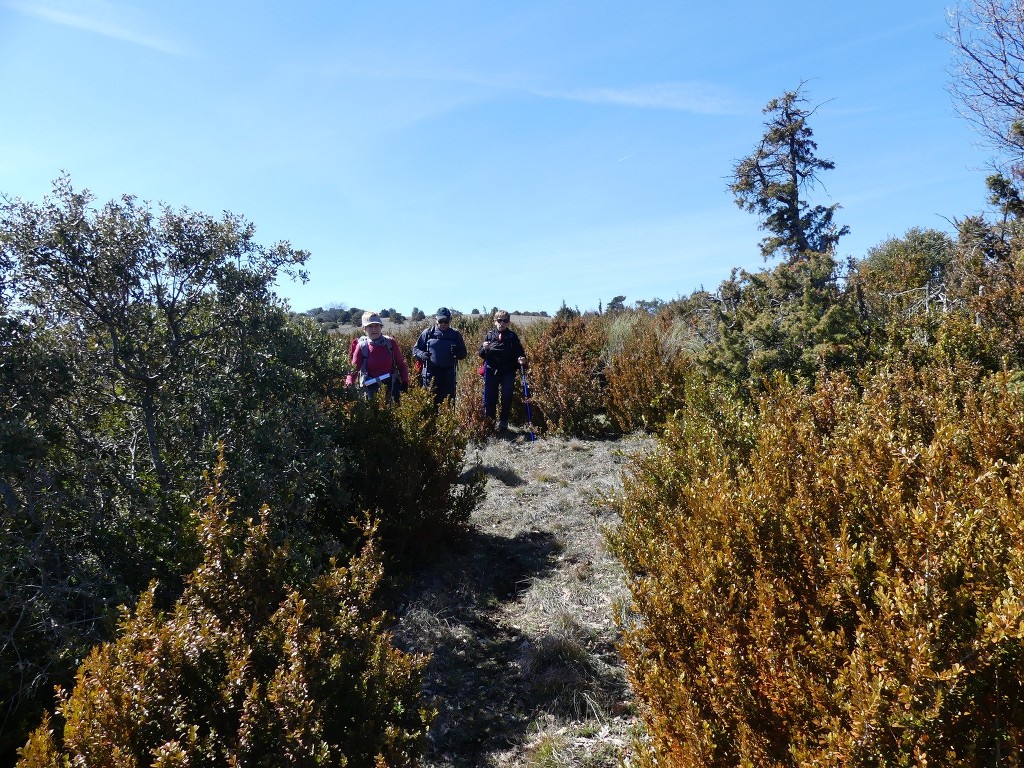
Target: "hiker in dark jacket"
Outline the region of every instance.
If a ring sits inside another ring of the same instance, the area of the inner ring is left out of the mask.
[[[517,334],[509,328],[510,314],[504,310],[499,310],[494,313],[494,322],[495,328],[489,331],[480,347],[478,354],[484,360],[484,406],[485,416],[493,422],[496,414],[499,390],[501,402],[500,418],[496,425],[496,431],[500,433],[507,431],[516,373],[527,362],[526,353]]]
[[[424,387],[433,388],[436,403],[439,404],[446,399],[454,400],[456,392],[456,382],[457,362],[467,357],[467,348],[460,332],[451,327],[452,314],[448,308],[440,307],[435,314],[435,324],[421,333],[413,349],[413,355],[422,364],[421,379]]]

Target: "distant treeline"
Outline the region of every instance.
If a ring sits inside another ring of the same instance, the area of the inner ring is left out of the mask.
[[[321,307],[314,308],[302,313],[330,330],[345,326],[359,327],[361,323],[361,316],[367,309],[355,307],[349,307],[341,304],[337,306],[325,308]],[[413,307],[409,315],[405,315],[392,308],[373,310],[384,320],[394,325],[402,325],[408,321],[415,322],[421,322],[429,316],[418,307]],[[516,310],[510,314],[521,316],[548,317],[548,313],[544,311],[536,312],[523,312]],[[472,316],[480,316],[482,311],[473,307],[468,314]],[[453,315],[457,316],[465,313],[454,308],[449,308]],[[485,309],[484,314],[490,314],[498,308],[494,306],[488,313]]]

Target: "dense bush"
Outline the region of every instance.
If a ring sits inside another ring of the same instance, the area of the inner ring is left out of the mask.
[[[383,571],[370,544],[344,568],[331,568],[304,589],[289,588],[284,579],[288,551],[274,544],[266,510],[259,521],[235,519],[217,475],[200,512],[198,527],[203,562],[189,578],[184,594],[167,617],[155,608],[153,589],[143,595],[133,615],[123,617],[117,640],[95,647],[79,670],[73,691],[60,693],[57,718],[46,717],[22,751],[20,766],[86,765],[125,768],[132,766],[336,765],[363,766],[410,766],[416,764],[431,715],[418,706],[423,660],[394,649],[372,600]]]
[[[51,700],[55,683],[69,687],[76,668],[92,646],[112,637],[119,605],[131,606],[152,581],[156,610],[166,610],[181,594],[186,576],[199,564],[194,508],[203,494],[202,471],[216,460],[218,443],[229,461],[223,480],[241,517],[255,517],[265,503],[273,539],[293,542],[286,577],[297,585],[321,568],[326,557],[359,550],[366,513],[382,514],[380,545],[395,562],[408,541],[428,544],[463,531],[479,484],[458,484],[463,437],[451,420],[432,420],[422,402],[393,415],[356,403],[343,387],[348,347],[307,318],[291,315],[271,290],[275,280],[298,269],[308,255],[283,243],[265,247],[255,242],[253,225],[230,213],[218,218],[124,198],[96,207],[89,192],[77,192],[62,178],[41,205],[10,200],[0,207],[0,698],[0,763],[8,763]]]
[[[961,223],[957,252],[950,270],[949,291],[958,301],[965,316],[992,335],[996,348],[1005,364],[1017,368],[1024,367],[1024,253],[1020,250],[1024,239],[1024,220],[1011,218],[996,225],[989,226],[973,218]]]
[[[387,555],[392,562],[402,559],[416,559],[438,551],[438,546],[457,539],[468,531],[470,514],[482,497],[485,478],[481,475],[461,476],[468,437],[451,405],[435,406],[432,394],[423,388],[410,388],[397,406],[390,406],[382,398],[372,401],[345,399],[335,401],[328,407],[340,426],[339,443],[350,467],[343,486],[353,500],[352,515],[367,511],[378,523],[378,532]]]
[[[1024,731],[1024,471],[1024,398],[1002,373],[979,383],[975,369],[932,366],[919,372],[897,364],[865,379],[860,386],[840,374],[821,378],[816,389],[777,383],[750,408],[701,392],[669,425],[657,451],[634,466],[619,504],[623,522],[611,542],[627,568],[633,600],[622,614],[625,657],[649,735],[640,764],[655,766],[749,766],[1020,765]]]
[[[591,437],[607,434],[610,428],[604,391],[604,361],[605,332],[602,324],[594,319],[577,317],[569,320],[556,319],[547,325],[530,356],[530,367],[535,424],[556,434]]]
[[[912,315],[924,311],[932,304],[940,305],[946,297],[943,289],[946,271],[954,251],[954,244],[947,234],[937,231],[912,228],[902,238],[891,238],[869,250],[864,258],[856,263],[852,280],[860,291],[863,312],[878,328],[899,324]]]
[[[609,362],[605,374],[607,381],[606,395],[610,417],[619,431],[627,433],[639,430],[653,431],[685,403],[685,388],[697,375],[691,356],[684,353],[673,343],[674,321],[670,315],[653,316],[629,313],[616,318],[609,330],[609,339],[618,337],[618,343],[608,349]],[[612,333],[617,329],[622,329],[623,333]]]
[[[41,205],[8,200],[0,208],[0,379],[0,502],[0,563],[4,574],[0,586],[0,759],[10,758],[57,681],[65,681],[91,644],[108,636],[115,605],[132,602],[152,578],[160,579],[162,596],[180,589],[180,577],[195,564],[187,509],[197,493],[201,468],[209,464],[216,435],[241,443],[247,394],[256,401],[276,387],[289,390],[299,401],[314,388],[295,387],[298,380],[322,381],[320,359],[308,354],[297,363],[293,335],[269,289],[276,277],[301,265],[307,255],[282,243],[268,248],[255,242],[252,227],[238,216],[213,217],[161,207],[156,211],[128,196],[96,209],[88,192],[77,192],[62,178]],[[264,473],[259,461],[245,468]]]
[[[867,340],[857,311],[855,293],[845,290],[843,272],[831,254],[807,253],[803,259],[754,273],[739,270],[719,288],[717,300],[711,303],[714,337],[699,357],[704,368],[742,391],[756,394],[778,374],[811,380],[821,371],[853,369],[865,359]]]

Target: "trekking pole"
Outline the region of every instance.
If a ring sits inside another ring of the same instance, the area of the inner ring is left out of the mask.
[[[487,402],[489,393],[488,389],[490,373],[489,366],[486,359],[481,367],[483,378],[483,392],[482,415],[485,428],[491,428],[487,423]]]
[[[535,441],[535,434],[532,423],[532,418],[529,389],[527,383],[525,365],[521,363],[520,368],[522,379],[524,398],[524,403],[526,408],[527,418],[527,425],[529,429],[530,440]]]

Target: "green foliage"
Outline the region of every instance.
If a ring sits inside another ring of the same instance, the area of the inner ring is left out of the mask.
[[[625,310],[625,304],[624,304],[626,297],[623,295],[618,295],[609,300],[606,309],[607,312],[620,312]]]
[[[703,365],[738,389],[757,392],[777,374],[811,379],[819,371],[853,368],[866,354],[866,340],[860,325],[854,295],[841,289],[838,265],[829,254],[807,253],[803,261],[781,264],[772,270],[753,273],[737,272],[719,288],[719,300],[711,304],[711,320],[718,337],[703,349],[699,359]]]
[[[410,536],[433,542],[463,531],[477,486],[459,481],[460,439],[447,421],[438,426],[411,413],[405,430],[388,420],[349,423],[342,383],[349,366],[345,340],[324,333],[312,318],[292,315],[270,291],[276,279],[300,265],[306,255],[283,244],[267,247],[254,243],[252,226],[230,213],[218,218],[121,199],[97,209],[64,179],[40,206],[16,201],[3,206],[0,222],[0,598],[0,762],[9,762],[43,709],[51,705],[54,684],[69,686],[76,666],[94,644],[111,638],[118,604],[131,606],[154,579],[156,610],[166,609],[182,592],[184,579],[198,564],[196,520],[191,512],[203,494],[202,471],[216,460],[218,443],[230,462],[223,479],[241,516],[254,517],[265,503],[273,539],[293,541],[286,577],[298,584],[320,568],[327,556],[358,549],[365,512],[384,508],[381,544],[396,561]],[[383,457],[377,466],[356,466],[376,453]],[[407,475],[394,470],[400,461],[418,469]],[[387,429],[387,435],[368,435],[364,429]]]
[[[282,314],[271,307],[241,334],[228,330],[206,342],[204,356],[195,358],[161,391],[158,430],[166,451],[164,482],[157,478],[146,444],[146,427],[138,409],[122,399],[123,387],[109,377],[99,344],[80,342],[64,325],[48,326],[40,314],[23,321],[4,362],[18,363],[16,369],[3,365],[2,419],[0,455],[3,514],[0,518],[0,689],[5,706],[0,745],[5,752],[24,740],[24,725],[48,703],[54,682],[65,682],[91,645],[110,636],[113,606],[133,603],[148,581],[158,578],[160,601],[172,598],[180,588],[180,577],[195,565],[194,528],[187,515],[187,500],[195,498],[200,469],[214,453],[213,436],[224,436],[234,466],[230,479],[240,506],[254,513],[260,498],[273,501],[277,528],[323,535],[325,523],[332,523],[328,535],[347,527],[352,510],[341,482],[344,456],[337,451],[324,412],[315,405],[331,379],[329,351],[321,334],[285,322]]]
[[[1001,207],[1002,218],[991,222],[977,215],[958,222],[959,234],[955,244],[943,233],[910,229],[903,238],[890,240],[871,250],[866,258],[854,264],[848,290],[855,292],[864,332],[870,341],[869,354],[876,359],[901,358],[923,365],[926,361],[959,359],[975,363],[990,371],[1019,367],[1024,359],[1024,293],[1022,289],[1020,247],[1022,232],[1020,196],[1008,179],[997,175],[988,179],[993,201]]]
[[[959,311],[994,337],[995,343],[1007,365],[1019,368],[1024,362],[1024,259],[1021,248],[1024,241],[1024,222],[1012,217],[990,224],[979,218],[970,218],[960,223],[960,232],[949,281],[949,289]]]
[[[555,315],[555,320],[569,321],[580,316],[581,314],[577,308],[575,309],[568,306],[564,300]]]
[[[468,531],[469,516],[482,497],[485,478],[481,475],[471,476],[463,482],[461,476],[468,437],[450,403],[437,407],[430,392],[422,388],[411,388],[401,399],[400,405],[392,406],[382,398],[372,401],[346,399],[334,403],[331,408],[343,431],[338,441],[344,445],[350,469],[343,484],[353,499],[352,516],[365,509],[377,521],[379,537],[388,557],[394,561],[421,558],[458,539]]]
[[[834,215],[839,205],[810,207],[803,195],[818,182],[818,173],[835,168],[833,162],[816,157],[817,145],[812,139],[813,133],[806,121],[814,112],[799,106],[806,102],[799,88],[767,103],[763,113],[771,116],[765,124],[765,133],[754,152],[737,163],[734,170],[734,180],[730,186],[739,207],[757,214],[762,218],[761,228],[773,233],[759,244],[765,260],[782,251],[789,261],[800,259],[808,252],[832,253],[839,238],[848,233],[848,227],[838,228],[834,223]]]
[[[17,202],[4,207],[0,245],[22,264],[22,298],[31,306],[63,321],[65,329],[78,334],[81,345],[95,345],[98,368],[116,389],[118,397],[139,410],[154,477],[165,489],[168,485],[167,442],[159,424],[163,402],[193,364],[208,353],[221,328],[247,323],[253,304],[265,303],[274,277],[303,263],[308,255],[283,243],[267,248],[253,242],[254,228],[239,217],[227,214],[220,220],[186,210],[178,212],[163,206],[158,214],[128,195],[95,211],[90,192],[75,192],[67,178],[61,178],[42,205]],[[218,310],[211,315],[211,299]]]
[[[938,231],[912,228],[901,238],[890,238],[878,246],[869,249],[866,257],[857,264],[855,278],[862,287],[865,295],[872,297],[870,309],[873,313],[888,315],[907,309],[922,298],[919,292],[931,285],[937,287],[944,282],[946,268],[953,255],[954,244],[947,234]],[[877,304],[877,300],[884,300],[885,304]]]
[[[997,207],[1005,217],[1020,218],[1024,213],[1024,201],[1019,190],[1012,180],[997,172],[986,179],[986,185],[990,193],[989,202]],[[1019,121],[1015,123],[1018,127],[1024,127]]]
[[[736,766],[1019,765],[1024,733],[1024,629],[1024,481],[1020,461],[1024,447],[1024,399],[1004,373],[977,383],[976,369],[934,365],[920,371],[902,365],[881,369],[858,385],[841,374],[822,377],[814,389],[778,382],[749,410],[721,397],[695,402],[670,422],[657,451],[634,466],[619,504],[623,520],[611,543],[627,568],[633,600],[622,613],[623,651],[651,740],[639,765]]]
[[[283,584],[288,551],[274,545],[266,509],[259,520],[238,520],[232,513],[222,485],[223,464],[219,465],[201,509],[198,530],[203,559],[169,616],[156,610],[153,589],[144,594],[133,615],[124,615],[116,641],[97,646],[79,669],[73,691],[59,693],[58,721],[47,717],[22,750],[21,767],[68,764],[96,766],[213,766],[284,764],[300,765],[409,766],[416,764],[431,715],[419,707],[420,680],[425,660],[395,650],[372,601],[383,571],[370,544],[344,568],[331,568],[302,589]]]

